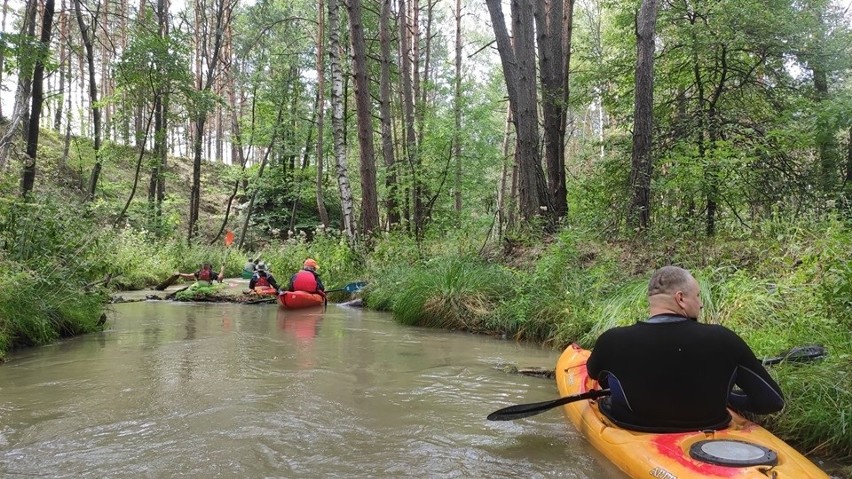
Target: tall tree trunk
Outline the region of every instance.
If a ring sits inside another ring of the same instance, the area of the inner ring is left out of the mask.
[[[347,169],[347,163],[345,143],[345,132],[343,75],[341,67],[342,47],[339,36],[340,29],[339,8],[339,0],[328,0],[329,17],[329,55],[332,79],[331,92],[332,122],[332,130],[338,185],[341,199],[342,213],[344,224],[344,230],[351,244],[355,244],[357,227],[354,215],[354,204]]]
[[[542,217],[545,221],[544,228],[551,231],[555,225],[553,213],[554,211],[541,165],[538,144],[539,139],[536,88],[533,12],[532,0],[511,0],[513,31],[512,41],[506,28],[500,0],[486,0],[493,26],[503,69],[516,132],[516,150],[520,212],[522,219],[529,224],[537,217]]]
[[[422,110],[425,105],[418,104],[421,98],[420,52],[420,26],[419,19],[420,15],[419,0],[409,0],[409,6],[407,30],[409,37],[409,41],[411,65],[413,103],[414,107],[417,136],[417,145],[422,144],[422,137],[418,134],[422,132]]]
[[[34,68],[33,64],[25,67],[22,65],[21,72],[18,79],[18,89],[19,93],[16,97],[16,103],[15,107],[19,112],[21,120],[20,119],[24,135],[29,131],[29,123],[31,108],[32,85],[34,72],[28,68]],[[28,38],[35,40],[35,34],[38,17],[38,12],[39,0],[28,0],[23,23],[23,30]]]
[[[461,94],[462,72],[462,37],[461,32],[462,30],[461,19],[462,0],[456,0],[455,17],[455,68],[454,91],[454,122],[455,128],[453,134],[453,154],[455,158],[454,193],[454,206],[456,213],[460,216],[462,208],[462,178],[461,133],[462,99]],[[498,212],[500,207],[498,194]],[[499,230],[501,225],[497,225]]]
[[[699,62],[700,48],[696,35],[693,30],[692,39],[692,43],[693,79],[697,96],[696,100],[698,104],[697,124],[695,129],[696,143],[696,148],[699,160],[701,164],[706,164],[707,150],[707,121],[706,104],[707,102],[704,83]],[[698,16],[691,15],[690,22],[694,26]],[[694,208],[690,206],[688,215],[692,216]],[[707,222],[708,227],[713,224],[711,220]],[[695,204],[694,200],[691,200],[690,205]]]
[[[353,53],[353,70],[360,151],[360,169],[362,197],[361,208],[362,230],[366,235],[376,231],[379,225],[376,185],[376,176],[371,107],[371,99],[368,76],[369,72],[366,59],[366,44],[364,38],[363,24],[361,18],[361,5],[360,0],[349,0],[348,4],[351,40]]]
[[[140,142],[149,135],[143,134],[145,119],[145,112],[143,106],[140,104],[135,107],[133,118],[134,143],[137,148],[142,148]],[[137,18],[138,24],[144,24],[146,16],[146,7],[147,3],[146,0],[139,0]]]
[[[53,128],[57,133],[61,132],[63,113],[63,108],[66,96],[65,91],[65,74],[66,70],[64,67],[66,61],[70,61],[66,52],[66,46],[68,42],[67,16],[65,12],[65,1],[63,0],[61,2],[59,22],[59,39],[60,46],[58,70],[59,68],[59,76],[57,108],[54,117]],[[0,70],[2,70],[2,66],[0,63]]]
[[[0,31],[5,32],[6,21],[8,9],[8,0],[3,0],[2,13],[2,19],[0,19]],[[5,59],[5,51],[0,50],[0,84],[2,84],[3,75],[4,71]],[[2,111],[2,102],[0,102],[0,118],[4,117],[3,116]]]
[[[159,235],[162,231],[162,206],[165,194],[165,179],[164,172],[167,166],[168,148],[168,121],[169,99],[167,88],[160,87],[159,91],[156,92],[154,102],[155,129],[154,136],[154,150],[155,162],[152,168],[149,184],[148,198],[150,222],[150,229]],[[158,35],[168,43],[169,32],[168,9],[168,0],[157,0]]]
[[[124,52],[127,46],[127,22],[129,17],[128,4],[128,0],[119,0],[119,14],[118,43],[119,51]],[[129,144],[130,126],[131,115],[124,114],[120,116],[121,120],[121,124],[115,127],[117,131],[116,136],[121,138],[124,144]],[[120,99],[120,107],[121,111],[130,111],[126,95],[123,92]]]
[[[635,74],[635,89],[633,135],[630,182],[631,192],[630,209],[628,213],[628,226],[642,230],[650,225],[650,187],[653,164],[652,153],[653,118],[653,93],[654,41],[656,22],[656,0],[642,0],[636,23],[637,55]]]
[[[29,64],[24,63],[19,66],[15,100],[12,115],[7,128],[0,140],[0,167],[5,169],[9,150],[13,141],[19,134],[26,135],[28,131],[28,121],[30,113],[30,97],[33,72]],[[26,4],[21,30],[21,34],[34,40],[36,19],[36,0],[29,0]]]
[[[82,0],[74,0],[75,12],[85,49],[88,68],[89,84],[89,94],[92,117],[94,136],[94,150],[95,160],[89,181],[88,188],[88,197],[90,201],[94,199],[99,178],[102,166],[100,159],[101,133],[101,112],[98,100],[97,79],[95,70],[93,45],[94,39],[94,35],[90,35],[89,28],[86,24],[82,16],[81,5]]]
[[[566,60],[567,53],[563,51],[565,30],[563,26],[565,7],[562,0],[537,0],[535,15],[538,36],[538,53],[540,68],[541,95],[545,150],[545,162],[547,169],[548,189],[554,205],[554,217],[564,217],[567,211],[567,194],[565,173],[564,124],[567,92],[563,90],[567,87]]]
[[[728,71],[727,62],[727,49],[723,45],[718,62],[720,69],[719,79],[707,103],[707,125],[710,149],[715,150],[719,141],[723,137],[721,132],[722,126],[718,114],[717,106],[722,94],[725,90]],[[705,191],[707,199],[707,210],[706,233],[708,237],[714,236],[716,231],[716,220],[719,198],[719,166],[716,160],[716,155],[711,153],[708,157],[704,173]]]
[[[423,194],[420,177],[420,165],[416,130],[415,103],[416,94],[412,82],[412,77],[417,77],[416,73],[412,72],[411,49],[412,37],[408,28],[407,3],[403,0],[399,0],[399,14],[401,70],[400,75],[402,79],[403,125],[405,132],[404,152],[408,165],[411,178],[412,213],[415,235],[418,239],[422,237],[425,220],[423,216],[424,211]]]
[[[512,126],[511,109],[507,104],[506,118],[502,144],[502,165],[499,185],[498,186],[497,199],[498,219],[497,236],[501,237],[506,228],[511,227],[511,223],[508,222],[509,212],[514,210],[513,197],[509,195],[509,201],[506,200],[507,194],[507,180],[510,175],[509,166],[515,160],[509,161],[510,139],[511,128]]]
[[[330,225],[327,209],[325,205],[323,192],[324,156],[324,129],[325,107],[325,15],[325,10],[324,0],[318,0],[317,24],[318,24],[316,45],[317,49],[316,65],[317,77],[317,105],[316,118],[317,132],[316,155],[316,179],[315,183],[316,195],[316,203],[321,223],[327,229]]]
[[[110,94],[110,82],[112,78],[112,74],[110,70],[111,60],[111,56],[110,41],[101,41],[101,80],[100,93],[102,98],[107,98]],[[101,24],[101,29],[104,37],[113,34],[110,23],[110,4],[111,0],[102,0],[103,13],[97,17],[104,19],[101,21],[96,21],[93,25]],[[106,139],[111,139],[111,119],[110,104],[105,104],[102,109],[103,130],[102,133]],[[95,36],[93,27],[93,39]]]
[[[135,169],[134,179],[130,193],[121,212],[116,219],[113,226],[117,227],[121,221],[125,216],[128,209],[135,195],[138,185],[139,176],[145,151],[145,144],[147,143],[147,139],[142,140],[142,147],[140,148]],[[145,130],[145,134],[147,137],[149,131],[152,118],[157,115],[157,105],[151,109],[146,122]]]
[[[416,110],[418,113],[418,143],[422,143],[426,123],[425,118],[426,112],[429,107],[429,100],[430,84],[432,40],[433,23],[434,17],[433,13],[434,7],[438,0],[427,0],[426,15],[425,50],[424,57],[422,78],[420,90],[419,106]]]
[[[380,104],[382,153],[386,170],[386,199],[385,203],[389,229],[400,223],[400,216],[397,204],[397,185],[392,124],[391,101],[391,88],[390,67],[391,61],[390,28],[391,0],[382,0],[381,7],[379,32],[381,53],[380,88]]]
[[[22,196],[26,197],[33,191],[36,169],[37,150],[39,138],[39,122],[43,101],[43,86],[45,58],[40,57],[35,64],[32,85],[32,106],[28,126],[27,138],[26,159],[22,175]],[[49,51],[54,10],[54,0],[45,0],[44,13],[40,38],[40,42],[45,51]]]
[[[226,0],[215,0],[215,8],[212,29],[212,39],[206,35],[202,35],[200,31],[197,36],[197,47],[199,56],[196,60],[197,74],[196,86],[199,93],[209,93],[216,78],[225,29],[230,20],[230,10],[234,4],[226,4]],[[207,119],[209,112],[209,107],[205,105],[200,107],[195,113],[193,123],[193,169],[190,196],[188,228],[187,242],[191,243],[198,233],[198,224],[200,205],[200,190],[201,168],[203,156],[203,145]],[[200,18],[205,1],[199,0],[196,5],[198,20],[196,28],[203,29],[204,21]],[[202,63],[206,63],[206,70],[202,71]],[[202,62],[202,51],[205,55]]]

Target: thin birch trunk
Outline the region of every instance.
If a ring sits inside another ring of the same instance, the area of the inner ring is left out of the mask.
[[[329,14],[329,55],[332,79],[331,92],[332,120],[332,131],[337,172],[337,180],[340,193],[344,226],[344,231],[351,243],[355,244],[357,227],[354,216],[354,203],[348,176],[345,143],[345,121],[344,117],[343,78],[341,67],[341,58],[342,48],[339,37],[340,24],[339,15],[339,0],[328,0]]]
[[[391,102],[391,89],[390,66],[392,60],[390,50],[390,28],[391,0],[382,0],[379,29],[381,54],[380,87],[380,103],[382,154],[386,169],[386,205],[388,227],[391,228],[401,222],[397,203],[397,184],[392,123]]]
[[[324,157],[324,135],[325,101],[325,28],[325,9],[324,0],[318,0],[317,39],[316,43],[317,51],[316,63],[317,79],[317,97],[316,120],[317,131],[316,154],[316,179],[315,183],[317,208],[322,226],[327,229],[330,225],[328,213],[324,202],[323,187]]]
[[[461,110],[462,112],[461,84],[462,76],[461,72],[462,52],[461,33],[462,29],[461,22],[461,18],[462,0],[456,0],[455,19],[456,23],[455,42],[455,68],[454,91],[454,120],[455,128],[453,132],[453,154],[455,158],[454,201],[455,212],[460,216],[462,208],[462,191],[461,187],[462,181],[461,133]]]

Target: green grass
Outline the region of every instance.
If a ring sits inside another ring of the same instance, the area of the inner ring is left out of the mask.
[[[818,363],[790,364],[776,367],[774,372],[786,397],[786,406],[784,411],[766,421],[769,428],[778,435],[794,443],[806,453],[837,458],[848,461],[852,456],[852,353],[847,338],[844,346],[838,337],[829,348],[830,356]]]
[[[500,301],[513,293],[511,272],[499,266],[483,263],[474,259],[457,256],[441,256],[422,264],[417,264],[405,269],[397,269],[389,275],[391,281],[387,287],[383,283],[371,288],[366,295],[367,304],[373,307],[388,307],[393,313],[395,318],[403,324],[445,328],[479,332],[489,332],[487,317],[492,315]]]

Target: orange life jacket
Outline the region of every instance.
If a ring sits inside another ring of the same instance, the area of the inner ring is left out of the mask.
[[[298,291],[303,291],[312,293],[317,292],[318,285],[315,277],[313,273],[307,270],[303,270],[295,274],[292,282],[293,290]]]

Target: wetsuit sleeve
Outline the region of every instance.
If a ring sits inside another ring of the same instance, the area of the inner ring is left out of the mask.
[[[733,333],[737,347],[731,349],[738,352],[737,369],[735,373],[734,383],[743,391],[730,392],[729,397],[729,403],[735,409],[760,414],[767,414],[779,411],[784,408],[784,397],[780,388],[744,341]]]
[[[588,360],[587,361],[586,366],[589,377],[598,381],[600,375],[604,371],[608,355],[608,333],[605,332],[599,336]]]
[[[276,289],[276,291],[280,290],[279,286],[273,276],[269,275],[271,276],[268,276],[269,285]]]
[[[257,281],[257,276],[255,275],[253,275],[249,282],[249,289],[254,289],[255,286]]]
[[[319,291],[323,291],[326,289],[325,288],[319,276],[315,274],[315,278],[317,283],[317,290]]]
[[[288,287],[288,291],[289,291],[293,292],[294,290],[293,285],[296,275],[294,274],[295,275],[291,276]]]

